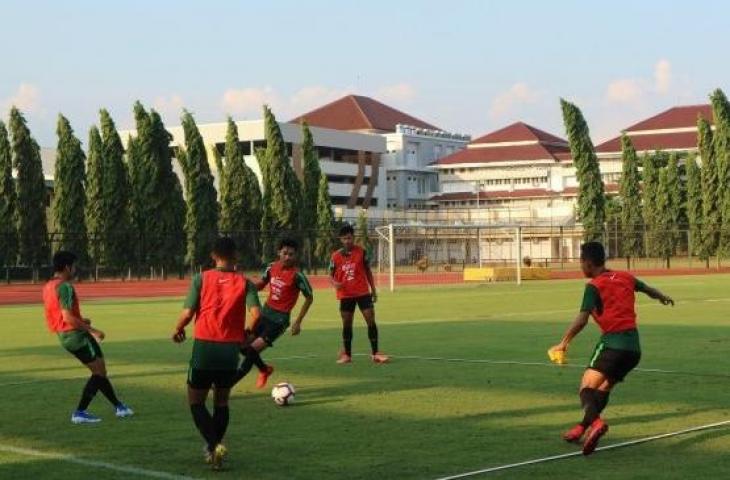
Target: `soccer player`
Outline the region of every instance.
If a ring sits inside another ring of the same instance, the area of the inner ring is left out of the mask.
[[[216,241],[211,254],[216,267],[193,277],[190,289],[172,337],[174,342],[181,343],[186,339],[185,328],[195,317],[193,349],[188,372],[188,399],[194,423],[205,441],[205,459],[215,470],[220,469],[227,450],[222,443],[229,421],[229,409],[228,404],[230,389],[235,383],[239,349],[245,338],[246,307],[255,321],[261,313],[256,286],[252,282],[234,271],[236,256],[236,245],[232,239],[223,237]],[[204,403],[212,386],[213,392],[214,412],[212,416]]]
[[[359,308],[368,326],[368,335],[371,346],[371,360],[376,363],[385,363],[389,361],[389,357],[378,350],[378,329],[375,321],[374,304],[377,300],[377,293],[367,253],[364,249],[354,244],[354,230],[352,226],[346,225],[339,230],[339,238],[343,247],[332,254],[329,268],[330,272],[330,280],[336,291],[337,298],[340,302],[340,312],[343,326],[342,333],[344,347],[337,360],[337,364],[346,364],[352,362],[351,348],[353,335],[353,323],[355,308]]]
[[[591,279],[585,288],[580,312],[568,329],[561,342],[549,350],[565,352],[573,338],[579,334],[587,324],[589,316],[593,316],[602,333],[582,378],[579,394],[584,413],[583,421],[565,433],[562,437],[569,442],[579,442],[588,429],[588,433],[583,444],[583,455],[589,455],[594,451],[600,439],[608,430],[608,426],[600,416],[608,402],[610,392],[640,362],[641,352],[635,310],[635,292],[641,292],[665,305],[674,305],[674,301],[658,290],[647,285],[626,272],[608,270],[605,266],[605,252],[601,243],[589,242],[581,246],[581,268],[585,276]]]
[[[91,326],[91,320],[82,316],[78,299],[71,281],[75,274],[76,255],[67,251],[57,251],[52,258],[54,277],[43,287],[43,297],[47,327],[51,332],[56,333],[62,346],[90,370],[91,374],[84,388],[78,405],[71,417],[71,422],[75,424],[99,423],[101,419],[86,411],[98,390],[113,404],[117,418],[131,417],[134,412],[118,399],[108,378],[103,353],[98,342],[106,338],[103,332]]]
[[[305,296],[305,301],[291,327],[291,332],[293,336],[299,335],[302,322],[313,302],[313,294],[311,286],[306,277],[297,266],[298,243],[292,239],[284,239],[279,242],[278,249],[279,260],[270,264],[261,279],[255,283],[258,290],[262,290],[265,286],[269,284],[269,296],[262,310],[262,314],[255,326],[253,332],[255,338],[241,349],[243,358],[237,374],[237,381],[246,376],[255,364],[259,370],[256,384],[257,388],[263,388],[274,369],[273,365],[268,365],[260,358],[260,353],[269,346],[289,328],[291,312],[296,305],[300,292]]]

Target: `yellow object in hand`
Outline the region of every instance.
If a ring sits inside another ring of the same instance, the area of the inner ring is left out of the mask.
[[[561,365],[566,363],[566,352],[563,350],[555,350],[551,349],[547,351],[550,361],[556,364]]]

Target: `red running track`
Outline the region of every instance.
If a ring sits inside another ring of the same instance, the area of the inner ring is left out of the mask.
[[[168,279],[164,281],[160,280],[82,282],[75,285],[81,300],[111,298],[183,297],[189,285],[189,280]],[[33,304],[41,303],[42,284],[12,284],[8,285],[0,285],[0,305]],[[397,286],[456,284],[463,283],[462,272],[443,272],[441,273],[411,274],[397,274],[395,280]],[[730,267],[726,268],[709,270],[701,268],[693,269],[688,268],[665,270],[667,269],[642,269],[631,272],[638,276],[655,276],[700,275],[722,273],[730,273]],[[578,279],[583,278],[581,271],[551,271],[551,279]],[[326,275],[312,275],[308,277],[314,289],[331,288]],[[388,274],[375,274],[376,282],[382,288],[388,284]]]

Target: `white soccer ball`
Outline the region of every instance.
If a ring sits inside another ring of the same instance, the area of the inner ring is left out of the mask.
[[[288,405],[293,402],[295,395],[295,389],[293,385],[285,382],[279,383],[273,387],[271,395],[275,403],[280,406],[284,406]]]

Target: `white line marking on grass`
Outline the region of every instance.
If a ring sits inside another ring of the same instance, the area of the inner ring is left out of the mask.
[[[587,367],[582,364],[569,364],[557,365],[547,362],[529,362],[508,360],[475,359],[440,357],[436,357],[409,355],[390,355],[391,358],[397,359],[450,362],[457,363],[468,363],[498,365],[538,366],[544,367],[584,369]],[[724,374],[715,374],[650,368],[636,368],[631,371],[647,373],[657,373],[671,375],[679,375],[730,378],[730,375]],[[369,354],[360,353],[356,353],[352,356],[369,356]]]
[[[152,369],[128,372],[122,372],[115,374],[109,375],[111,379],[128,377],[138,375],[146,375],[158,373],[170,373],[187,371],[186,367],[174,366],[176,367],[163,367]],[[88,375],[83,376],[79,376],[56,378],[50,378],[27,380],[23,380],[14,382],[0,383],[0,387],[17,386],[31,384],[43,383],[74,380],[87,379]],[[294,355],[296,356],[277,357],[273,357],[268,360],[280,361],[283,360],[304,360],[317,358],[317,355]]]
[[[146,469],[132,466],[85,459],[66,454],[23,448],[0,444],[0,451],[41,458],[56,460],[91,467],[99,468],[151,478],[156,478],[170,480],[195,480],[194,477],[185,476],[166,472]]]
[[[485,474],[531,465],[580,456],[582,455],[582,451],[578,451],[570,453],[529,460],[521,462],[492,467],[440,478],[436,480],[454,480],[479,475]],[[712,429],[730,425],[730,420],[685,429],[677,431],[619,443],[597,448],[596,452],[626,447],[641,444],[652,441],[704,430]]]

